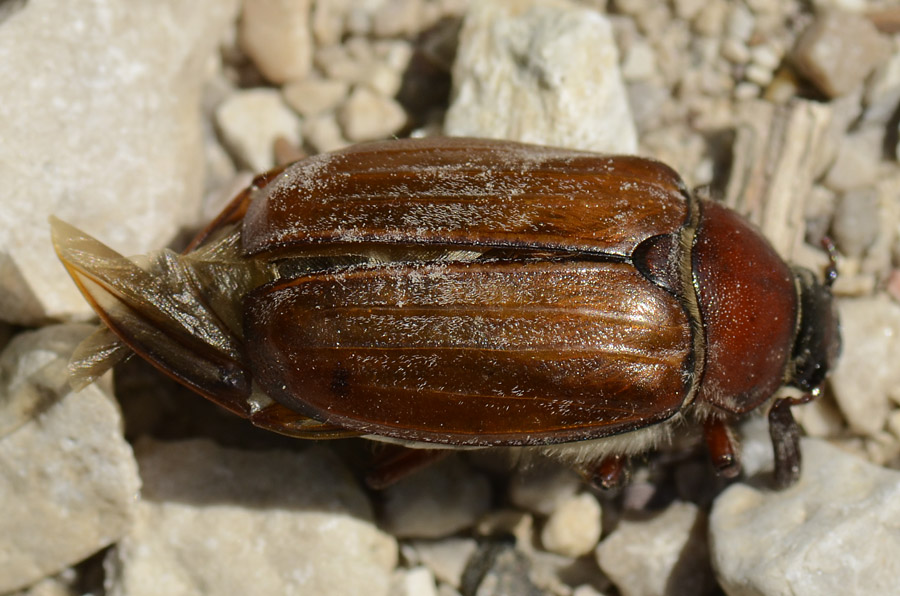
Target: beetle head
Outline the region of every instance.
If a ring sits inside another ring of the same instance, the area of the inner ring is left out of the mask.
[[[822,385],[827,375],[832,369],[841,349],[838,313],[831,289],[831,284],[834,279],[833,268],[829,269],[824,283],[819,282],[815,274],[805,268],[795,268],[794,272],[798,290],[799,318],[787,379],[787,383],[807,392],[816,392]]]

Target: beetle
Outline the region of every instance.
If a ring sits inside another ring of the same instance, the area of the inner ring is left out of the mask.
[[[839,324],[831,287],[835,275],[834,258],[822,282],[809,270],[789,266],[750,224],[726,207],[691,194],[674,170],[657,161],[483,139],[431,138],[375,142],[311,157],[259,176],[180,254],[165,250],[129,260],[60,220],[53,221],[53,238],[59,257],[105,325],[72,356],[75,381],[85,384],[132,351],[184,385],[263,428],[302,438],[368,437],[429,451],[412,451],[372,477],[380,485],[441,448],[505,447],[564,460],[598,486],[620,484],[626,457],[659,447],[684,427],[701,428],[715,469],[731,478],[741,469],[731,425],[748,412],[768,406],[778,486],[789,486],[799,475],[798,433],[789,408],[818,395],[840,349]],[[773,398],[783,384],[802,389],[804,398]]]

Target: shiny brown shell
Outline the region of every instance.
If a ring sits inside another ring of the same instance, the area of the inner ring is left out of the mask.
[[[172,377],[260,426],[302,437],[366,435],[418,444],[486,446],[551,445],[603,438],[648,428],[679,415],[703,424],[721,470],[733,465],[727,434],[716,426],[763,404],[785,382],[810,390],[822,381],[838,352],[838,330],[830,290],[809,272],[788,267],[765,240],[734,212],[691,195],[675,172],[657,161],[487,140],[443,138],[372,143],[310,158],[259,177],[179,255],[166,251],[129,261],[62,222],[55,223],[55,243],[62,259],[107,326],[124,343]],[[87,381],[121,350],[106,330],[81,351],[81,375]],[[654,445],[652,436],[633,445]]]

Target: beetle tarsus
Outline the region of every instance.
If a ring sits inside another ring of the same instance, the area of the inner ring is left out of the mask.
[[[790,410],[791,406],[795,404],[795,400],[789,399],[780,399],[775,402],[769,412],[769,429],[774,451],[774,484],[777,489],[783,489],[792,485],[799,479],[801,468],[800,438],[799,429]]]
[[[716,470],[718,474],[726,478],[735,478],[741,472],[741,464],[733,434],[729,426],[722,420],[708,420],[704,425],[704,435],[712,465]]]

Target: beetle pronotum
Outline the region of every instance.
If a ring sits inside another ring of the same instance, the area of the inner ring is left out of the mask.
[[[675,171],[652,160],[477,139],[442,138],[372,143],[313,157],[258,177],[181,255],[166,250],[130,261],[63,222],[54,221],[54,243],[61,259],[106,326],[74,355],[74,375],[87,383],[130,349],[191,389],[262,427],[305,438],[364,436],[420,448],[504,446],[561,458],[600,485],[616,484],[622,457],[657,447],[681,424],[701,425],[716,469],[728,476],[740,469],[728,424],[767,403],[784,383],[816,395],[839,350],[838,322],[827,275],[824,285],[809,270],[788,267],[763,238],[733,211],[690,194]],[[791,484],[799,472],[797,436],[787,399],[769,408],[778,485]]]

